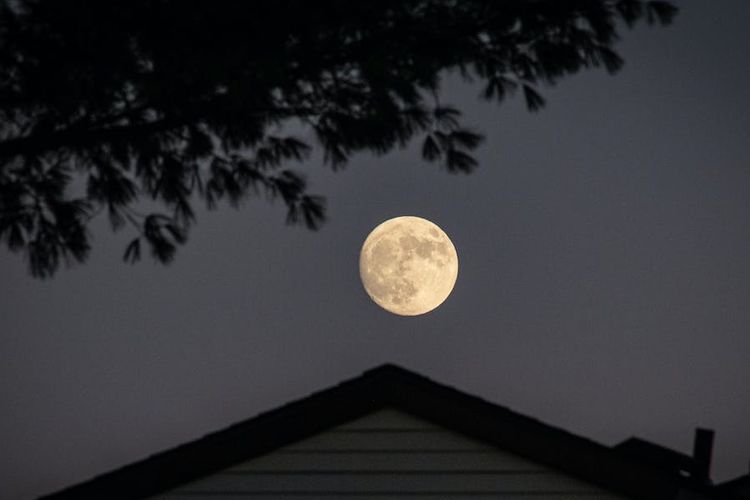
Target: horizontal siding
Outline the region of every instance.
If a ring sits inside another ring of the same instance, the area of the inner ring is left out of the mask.
[[[354,472],[333,472],[321,473],[312,469],[298,473],[275,473],[269,474],[247,473],[218,474],[212,477],[210,481],[199,482],[186,487],[185,491],[198,492],[222,491],[275,492],[339,491],[361,491],[376,492],[396,490],[406,493],[430,491],[465,491],[468,484],[474,491],[528,492],[531,484],[536,492],[572,491],[585,492],[598,491],[596,488],[561,474],[547,473],[490,472],[482,474],[467,472],[430,474],[422,472],[404,472],[377,474],[362,471]]]
[[[339,430],[364,429],[413,429],[424,430],[435,429],[442,430],[443,428],[432,423],[398,411],[390,409],[385,409],[370,414],[337,427],[334,431]]]
[[[351,493],[347,492],[313,492],[302,494],[251,494],[243,493],[239,494],[227,492],[206,495],[202,494],[197,495],[188,493],[173,493],[163,496],[159,496],[157,500],[218,500],[239,499],[264,500],[291,499],[318,500],[329,500],[333,498],[337,500],[377,500],[411,498],[422,500],[500,500],[507,499],[540,500],[615,500],[621,498],[606,494],[573,494],[566,492],[559,492],[555,494],[504,493],[493,492],[477,493],[461,493],[445,492],[422,494],[406,494],[395,491],[381,494],[372,494],[364,492]]]
[[[430,453],[405,451],[397,452],[381,450],[373,452],[307,452],[301,453],[277,452],[237,466],[231,469],[238,471],[246,470],[265,471],[283,471],[313,468],[317,470],[329,471],[342,470],[365,470],[376,471],[391,470],[422,471],[439,471],[474,470],[478,471],[495,470],[545,470],[543,466],[520,459],[510,454],[495,451],[445,452]]]
[[[488,451],[494,448],[477,441],[472,441],[460,435],[435,429],[426,431],[422,430],[397,431],[393,430],[333,432],[326,432],[291,445],[285,448],[285,452],[333,450],[338,451],[361,450],[403,450],[407,451],[434,450]]]
[[[401,497],[437,500],[519,498],[530,500],[615,500],[623,498],[607,493],[599,488],[546,467],[413,417],[391,410],[384,410],[290,445],[222,472],[185,485],[157,498],[162,500],[186,498],[197,500],[214,500],[232,498],[250,498],[256,500],[287,498],[371,500]]]

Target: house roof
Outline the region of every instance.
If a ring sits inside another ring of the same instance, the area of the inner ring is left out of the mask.
[[[604,488],[637,499],[673,499],[681,491],[690,490],[697,498],[713,498],[710,488],[692,484],[684,479],[652,467],[605,446],[455,389],[394,365],[386,364],[368,371],[357,377],[182,445],[41,498],[45,500],[104,498],[115,500],[147,498],[270,452],[289,444],[383,408],[393,408],[546,465]]]
[[[693,457],[642,439],[636,437],[632,437],[614,446],[615,450],[625,454],[638,461],[672,474],[678,475],[684,472],[691,471],[694,467],[694,459]]]
[[[717,491],[724,495],[729,499],[750,499],[750,473],[747,474],[726,482],[717,485],[716,487]]]

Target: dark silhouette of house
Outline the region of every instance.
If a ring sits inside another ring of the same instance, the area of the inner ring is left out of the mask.
[[[730,483],[715,488],[709,478],[712,431],[697,431],[695,451],[692,457],[634,438],[611,448],[441,384],[395,365],[383,365],[345,382],[172,449],[44,497],[48,500],[79,499],[138,499],[142,498],[203,500],[225,498],[269,499],[274,498],[384,498],[457,499],[522,498],[529,499],[613,499],[693,500],[736,497]]]
[[[638,461],[673,475],[680,475],[705,484],[710,482],[709,476],[713,436],[713,431],[705,429],[697,429],[695,438],[693,456],[687,455],[635,437],[630,438],[615,446],[615,450]]]
[[[716,488],[724,498],[742,500],[750,499],[750,466],[747,474],[726,482],[719,484]]]

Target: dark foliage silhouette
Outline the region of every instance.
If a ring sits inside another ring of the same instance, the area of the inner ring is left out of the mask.
[[[324,199],[308,193],[304,177],[284,166],[305,157],[316,144],[331,167],[340,169],[353,153],[365,151],[381,154],[419,138],[423,159],[442,165],[449,172],[469,172],[478,165],[471,153],[483,137],[460,124],[460,111],[439,101],[439,76],[449,69],[483,84],[483,99],[501,101],[518,89],[531,112],[545,105],[538,88],[585,68],[601,66],[614,73],[623,63],[613,48],[620,28],[639,22],[669,24],[677,10],[668,2],[636,0],[507,0],[432,0],[326,1],[284,0],[247,2],[178,0],[41,0],[0,3],[0,238],[10,250],[25,253],[33,276],[50,277],[62,262],[84,261],[90,249],[88,222],[105,211],[114,230],[131,225],[139,235],[125,248],[125,261],[138,261],[144,246],[161,262],[170,262],[194,220],[194,203],[238,205],[247,195],[264,194],[284,201],[288,221],[316,229],[325,219]],[[291,127],[313,130],[313,145],[282,132]]]

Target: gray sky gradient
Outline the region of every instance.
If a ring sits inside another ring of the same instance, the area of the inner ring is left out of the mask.
[[[355,156],[345,171],[331,174],[317,156],[302,165],[315,191],[328,196],[330,220],[319,233],[284,226],[283,206],[251,199],[240,212],[229,209],[203,213],[173,265],[165,268],[147,261],[132,267],[120,262],[128,234],[111,234],[102,219],[90,263],[60,272],[52,281],[32,281],[19,257],[0,252],[0,482],[3,498],[33,498],[202,435],[345,379],[383,362],[393,362],[502,405],[610,445],[634,435],[689,453],[696,425],[716,429],[714,479],[723,480],[746,472],[750,451],[750,167],[750,99],[747,94],[750,1],[679,1],[682,10],[673,27],[627,31],[619,47],[627,66],[613,78],[600,71],[579,74],[544,92],[550,105],[537,114],[527,114],[519,96],[499,106],[478,100],[479,89],[448,77],[442,99],[465,110],[468,122],[487,134],[476,174],[455,177],[421,161],[416,146],[381,157]],[[358,280],[358,252],[367,233],[381,221],[397,215],[417,215],[434,221],[449,234],[460,255],[459,279],[451,297],[431,314],[410,318],[389,315],[370,301]]]

